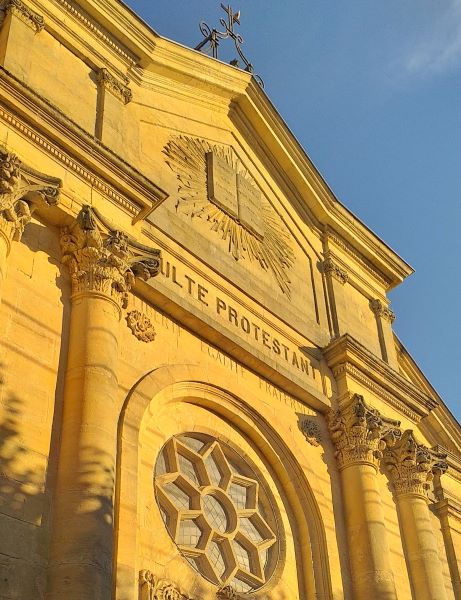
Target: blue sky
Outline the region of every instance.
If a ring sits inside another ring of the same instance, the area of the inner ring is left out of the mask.
[[[461,419],[461,395],[459,390],[461,279],[461,0],[388,0],[381,2],[366,0],[286,0],[282,3],[263,0],[234,0],[233,9],[241,11],[241,33],[245,39],[244,48],[258,73],[263,77],[268,95],[339,199],[416,269],[416,273],[390,294],[397,317],[394,328],[404,344],[453,412]],[[202,39],[197,25],[202,18],[214,27],[222,15],[219,0],[130,0],[126,3],[160,34],[189,46],[194,46]],[[223,58],[234,58],[226,53],[223,44]]]

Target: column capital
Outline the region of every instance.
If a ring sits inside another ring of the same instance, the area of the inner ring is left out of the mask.
[[[396,496],[411,494],[426,497],[435,473],[440,475],[446,472],[448,466],[445,460],[447,455],[417,443],[412,430],[406,430],[393,446],[385,449],[384,460]]]
[[[120,309],[127,307],[128,293],[138,276],[145,281],[158,274],[160,266],[160,250],[139,246],[122,231],[110,229],[104,233],[98,225],[99,215],[89,206],[83,206],[72,225],[63,229],[61,235],[61,246],[63,253],[63,263],[67,265],[71,274],[73,295],[99,294],[111,299]]]
[[[323,261],[321,265],[323,273],[332,277],[336,280],[343,285],[348,281],[349,277],[348,273],[337,264],[334,261],[330,256]]]
[[[373,313],[378,317],[380,317],[391,323],[393,323],[396,317],[395,313],[384,303],[379,299],[371,299],[370,302],[370,307]]]
[[[350,403],[336,411],[332,411],[328,418],[328,422],[331,438],[336,448],[335,457],[337,458],[340,469],[356,464],[370,464],[377,468],[378,461],[383,455],[383,450],[389,445],[393,445],[401,434],[399,428],[400,422],[385,417],[377,410],[368,406],[361,395],[355,394]]]
[[[26,6],[22,0],[4,0],[1,4],[1,9],[7,14],[14,14],[37,33],[43,30],[45,26],[45,21],[43,17],[33,11],[27,6]]]
[[[47,206],[58,204],[61,180],[46,175],[24,165],[16,155],[0,148],[0,233],[7,242],[8,250],[12,240],[19,241],[27,224],[31,219],[33,211],[41,204]]]

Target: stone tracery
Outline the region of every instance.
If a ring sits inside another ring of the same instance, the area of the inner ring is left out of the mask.
[[[262,586],[272,574],[272,553],[277,547],[274,519],[268,499],[258,480],[241,458],[226,445],[207,436],[179,436],[168,441],[157,460],[155,476],[156,497],[167,529],[185,558],[206,578],[225,589],[230,584],[235,592],[249,592]]]

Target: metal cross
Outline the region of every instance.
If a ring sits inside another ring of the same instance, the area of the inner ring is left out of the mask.
[[[244,65],[244,70],[252,74],[260,86],[264,89],[264,84],[261,78],[253,73],[253,66],[245,56],[241,48],[243,41],[243,37],[239,34],[235,33],[234,28],[235,24],[240,25],[240,11],[234,12],[230,5],[225,5],[221,3],[221,7],[227,16],[227,20],[222,17],[219,21],[225,31],[220,31],[214,28],[212,30],[205,21],[200,23],[200,30],[204,38],[195,48],[195,50],[202,51],[206,46],[210,47],[213,58],[218,59],[218,48],[221,40],[229,38],[233,40],[237,52]],[[241,68],[238,59],[234,59],[230,61],[231,65]]]

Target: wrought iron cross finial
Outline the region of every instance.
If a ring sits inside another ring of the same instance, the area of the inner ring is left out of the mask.
[[[230,5],[225,5],[221,3],[221,7],[227,15],[227,20],[221,17],[220,22],[225,31],[219,31],[215,28],[211,29],[206,22],[200,22],[200,30],[204,38],[194,49],[200,51],[207,46],[211,49],[213,58],[218,58],[218,49],[220,41],[229,38],[233,40],[237,52],[244,65],[244,70],[253,74],[259,85],[264,89],[264,84],[261,78],[253,73],[253,66],[248,60],[241,49],[241,44],[243,44],[243,37],[234,31],[235,24],[240,25],[240,11],[234,12]],[[234,66],[240,67],[238,59],[233,59],[229,63]]]

